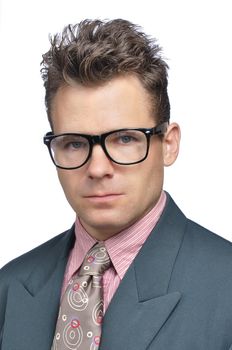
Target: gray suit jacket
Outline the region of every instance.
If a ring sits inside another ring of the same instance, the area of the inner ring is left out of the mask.
[[[100,350],[167,350],[232,350],[232,244],[187,219],[168,195],[166,207],[157,225],[145,243],[124,277],[105,315]],[[69,252],[74,242],[74,232],[73,228],[32,251],[12,261],[0,270],[0,350],[50,350],[57,318],[61,286]]]

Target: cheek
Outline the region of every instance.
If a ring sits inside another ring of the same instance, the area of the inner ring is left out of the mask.
[[[67,170],[58,169],[57,171],[59,180],[67,199],[68,199],[69,202],[72,201],[72,197],[74,197],[76,192],[76,185],[78,180],[76,175],[71,171],[67,171]]]
[[[146,194],[148,197],[158,193],[160,192],[163,185],[163,168],[159,167],[160,168],[154,167],[143,178],[144,187],[146,190]]]
[[[153,162],[145,162],[140,164],[138,168],[133,171],[129,178],[128,185],[132,194],[137,197],[144,198],[151,198],[155,196],[159,195],[163,185],[163,180],[164,172],[162,162],[155,163]]]

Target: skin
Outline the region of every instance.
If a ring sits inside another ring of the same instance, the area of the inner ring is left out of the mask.
[[[175,122],[169,125],[168,130],[163,138],[153,136],[151,140],[150,149],[147,159],[141,163],[132,165],[118,165],[107,158],[100,145],[94,145],[91,159],[81,168],[72,170],[57,169],[59,179],[67,199],[73,209],[79,217],[82,224],[89,234],[98,240],[105,240],[131,225],[141,218],[152,209],[159,199],[162,190],[164,173],[164,167],[173,164],[178,155],[180,136],[180,128]],[[52,118],[54,133],[76,132],[88,134],[99,134],[116,129],[142,127],[149,128],[156,125],[155,116],[150,114],[151,108],[148,94],[136,76],[121,76],[113,79],[109,82],[99,86],[87,87],[77,84],[60,88],[54,98],[52,106]]]

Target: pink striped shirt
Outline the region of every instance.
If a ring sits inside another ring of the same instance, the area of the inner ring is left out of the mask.
[[[140,220],[128,228],[122,231],[118,234],[108,239],[104,242],[113,266],[108,269],[103,276],[103,286],[104,312],[105,312],[112,298],[127,270],[136,256],[160,217],[164,208],[166,200],[166,195],[163,191],[159,200],[153,209]],[[69,281],[73,275],[81,266],[86,254],[97,241],[87,233],[81,224],[78,218],[77,219],[75,225],[76,242],[70,254],[63,282],[62,295],[67,287]]]

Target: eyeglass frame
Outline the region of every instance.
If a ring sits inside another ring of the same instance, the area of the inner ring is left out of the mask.
[[[99,144],[102,148],[104,152],[108,159],[109,159],[115,163],[121,165],[132,165],[140,163],[144,161],[147,157],[149,152],[150,144],[150,136],[160,136],[164,135],[167,130],[168,124],[167,120],[166,122],[161,123],[154,127],[150,128],[125,128],[113,130],[99,135],[93,135],[78,133],[67,132],[69,133],[54,134],[53,132],[47,132],[43,138],[43,142],[48,148],[49,153],[52,160],[54,164],[57,168],[68,170],[72,170],[77,169],[81,167],[87,163],[90,158],[92,154],[93,146]],[[111,134],[116,132],[131,131],[139,131],[143,133],[146,137],[147,141],[147,150],[145,156],[140,160],[135,162],[125,163],[115,161],[109,154],[105,145],[105,139]],[[81,165],[74,167],[64,167],[57,165],[54,158],[52,154],[51,145],[52,140],[60,136],[70,136],[74,135],[82,137],[87,139],[89,143],[89,153],[85,161]]]

